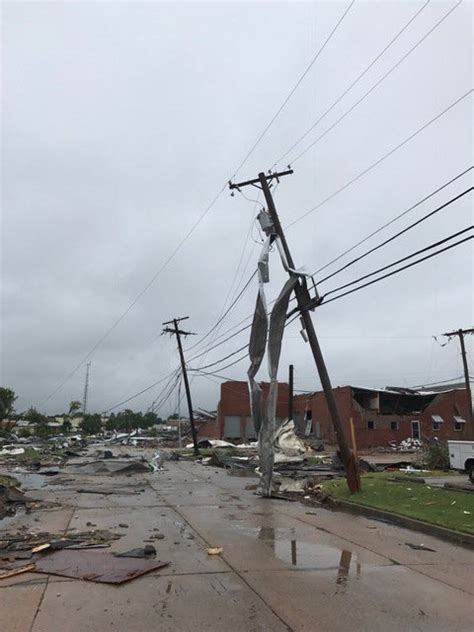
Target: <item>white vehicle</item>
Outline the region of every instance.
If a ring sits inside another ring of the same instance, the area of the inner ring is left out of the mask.
[[[456,441],[448,440],[448,444],[450,463],[450,468],[454,469],[467,471],[470,481],[474,484],[474,441]]]

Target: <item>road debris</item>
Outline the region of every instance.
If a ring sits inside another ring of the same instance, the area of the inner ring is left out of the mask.
[[[406,542],[405,544],[409,547],[414,550],[419,550],[432,552],[436,552],[437,551],[423,544],[415,544]]]
[[[211,547],[207,549],[208,556],[209,555],[220,555],[223,551],[223,547]]]
[[[156,548],[152,545],[148,544],[144,546],[146,547],[135,548],[125,552],[121,553],[114,553],[114,557],[120,557],[141,558],[146,558],[151,557],[156,555]]]
[[[40,558],[34,565],[34,572],[56,575],[95,582],[117,584],[123,583],[154,570],[167,566],[170,562],[132,557],[121,557],[108,553],[98,554],[92,551],[74,551],[65,549]]]

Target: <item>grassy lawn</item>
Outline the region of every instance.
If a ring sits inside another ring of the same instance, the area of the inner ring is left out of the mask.
[[[362,490],[359,494],[350,496],[345,479],[327,482],[324,486],[325,491],[338,498],[417,519],[444,527],[467,533],[474,534],[474,493],[454,491],[420,484],[410,484],[409,480],[405,484],[387,481],[385,474],[368,474],[362,477]]]

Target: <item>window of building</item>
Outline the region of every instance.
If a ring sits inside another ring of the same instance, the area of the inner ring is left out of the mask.
[[[440,430],[442,425],[443,422],[444,424],[444,419],[439,415],[431,415],[432,421],[432,429],[435,430]]]
[[[390,424],[390,429],[393,431],[398,431],[399,429],[399,421],[391,421]]]
[[[457,431],[462,431],[464,427],[465,421],[462,417],[458,416],[454,416],[453,418],[453,422],[454,430]]]
[[[367,426],[368,430],[375,430],[375,421],[372,420],[368,420],[367,422]]]

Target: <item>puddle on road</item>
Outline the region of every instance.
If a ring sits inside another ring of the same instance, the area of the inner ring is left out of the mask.
[[[322,543],[304,541],[298,538],[294,528],[283,529],[269,526],[255,527],[244,527],[235,523],[233,527],[242,533],[262,541],[272,552],[275,557],[295,568],[307,570],[334,571],[335,582],[337,587],[335,592],[344,592],[350,576],[359,580],[361,573],[361,564],[354,558],[353,552],[347,549],[342,549]]]

